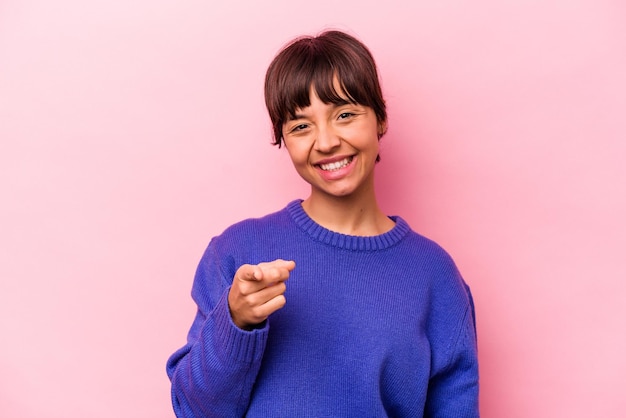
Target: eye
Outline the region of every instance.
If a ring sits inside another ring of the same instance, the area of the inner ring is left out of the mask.
[[[285,125],[284,130],[285,134],[288,135],[298,135],[305,134],[310,129],[310,125],[307,123],[296,123],[292,125]]]
[[[349,112],[342,112],[338,117],[339,120],[346,119],[350,118],[350,117],[354,116],[354,114]]]

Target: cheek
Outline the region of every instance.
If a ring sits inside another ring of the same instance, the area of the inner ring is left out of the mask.
[[[380,144],[378,135],[377,131],[368,129],[363,131],[359,137],[359,145],[362,149],[372,151],[378,151]]]
[[[305,164],[308,160],[308,155],[303,147],[294,146],[292,143],[291,145],[287,147],[287,150],[291,160],[294,165],[301,165]]]

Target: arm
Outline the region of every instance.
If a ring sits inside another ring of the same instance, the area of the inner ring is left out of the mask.
[[[478,365],[474,305],[468,288],[469,304],[461,322],[458,337],[445,368],[438,371],[430,378],[425,413],[425,417],[448,417],[471,418],[479,417],[478,400]]]
[[[267,337],[268,326],[250,331],[245,331],[238,328],[232,323],[229,316],[226,298],[222,296],[215,308],[204,321],[197,321],[203,316],[199,311],[195,323],[203,322],[197,339],[190,339],[186,345],[171,356],[167,365],[167,371],[172,383],[172,404],[177,417],[242,417],[249,402],[251,391],[259,369]]]
[[[167,372],[172,384],[172,402],[177,417],[232,417],[243,416],[247,407],[254,382],[259,369],[267,338],[268,326],[250,331],[245,331],[235,326],[230,317],[227,298],[233,273],[222,271],[214,240],[207,249],[198,267],[192,290],[192,296],[198,307],[197,314],[189,332],[186,345],[174,353],[167,362]]]
[[[192,291],[192,295],[198,307],[196,317],[188,335],[188,343],[170,357],[167,366],[168,375],[172,383],[172,402],[177,417],[234,417],[243,416],[250,401],[251,392],[258,373],[265,348],[269,326],[266,320],[270,314],[284,305],[285,281],[296,264],[291,261],[277,260],[256,265],[242,265],[233,273],[235,267],[231,257],[216,254],[215,239],[209,246],[198,267]],[[221,268],[222,262],[229,267]]]

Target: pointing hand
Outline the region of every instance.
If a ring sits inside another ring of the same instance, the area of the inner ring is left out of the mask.
[[[255,265],[246,264],[241,266],[235,274],[228,298],[230,312],[234,323],[240,328],[249,330],[266,320],[269,315],[284,306],[286,302],[284,295],[286,288],[285,282],[289,277],[290,272],[295,268],[295,262],[278,259],[270,262],[266,262]]]

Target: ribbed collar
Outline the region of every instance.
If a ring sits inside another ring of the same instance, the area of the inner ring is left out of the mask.
[[[330,230],[318,224],[312,219],[308,215],[302,207],[302,200],[294,200],[287,205],[287,210],[296,224],[313,239],[328,245],[353,251],[375,251],[389,248],[397,243],[410,231],[410,227],[403,219],[398,216],[389,217],[395,222],[395,226],[389,231],[383,234],[374,236],[356,236],[339,233]]]

